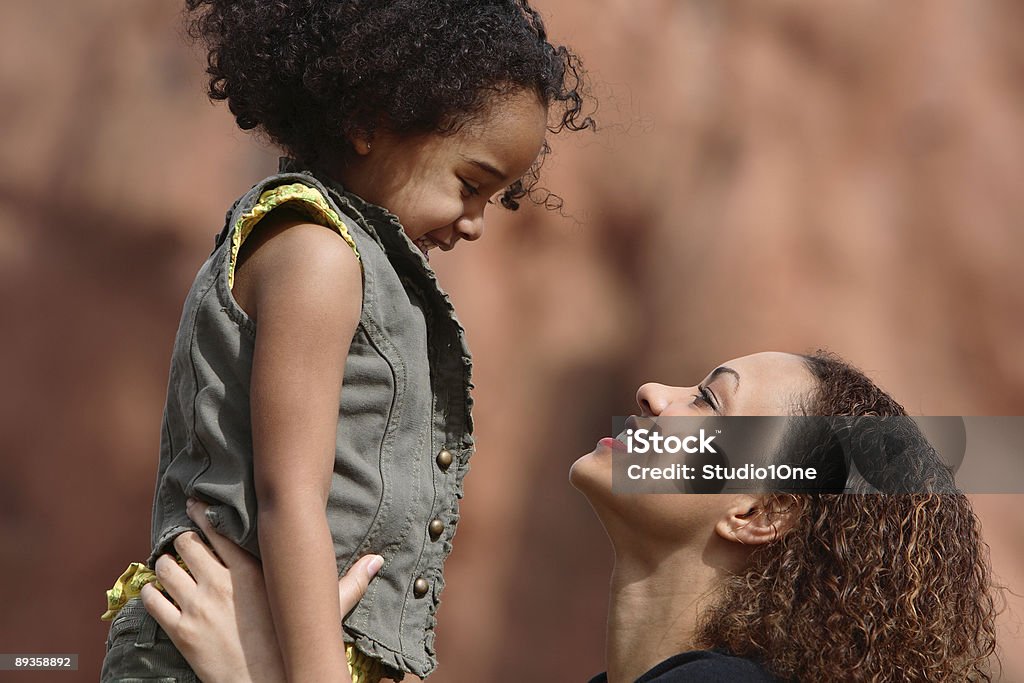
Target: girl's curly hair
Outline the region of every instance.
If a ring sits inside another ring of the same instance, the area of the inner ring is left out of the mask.
[[[379,125],[396,134],[449,133],[482,112],[494,96],[523,88],[533,90],[558,119],[550,131],[593,129],[594,121],[584,112],[585,92],[581,60],[566,47],[550,44],[541,16],[524,0],[186,0],[188,34],[206,44],[210,99],[226,101],[240,128],[260,131],[292,155],[316,167],[336,164],[350,153],[350,139],[357,134],[371,134]],[[502,204],[511,210],[536,187],[540,163],[548,150],[546,142],[537,165],[502,196]]]
[[[987,546],[981,539],[979,523],[966,496],[957,492],[872,495],[845,494],[777,495],[767,504],[778,510],[794,504],[794,524],[775,541],[755,550],[745,571],[724,581],[712,607],[703,614],[697,640],[704,646],[759,660],[782,681],[918,681],[922,682],[990,680],[989,664],[995,649],[995,605]],[[903,416],[906,410],[856,369],[831,354],[819,352],[806,358],[806,364],[818,384],[805,411],[810,415]]]

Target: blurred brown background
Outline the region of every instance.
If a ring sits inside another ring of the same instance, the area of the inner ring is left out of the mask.
[[[816,3],[811,0],[538,0],[553,35],[584,55],[600,105],[601,133],[557,137],[545,183],[564,198],[568,219],[536,208],[490,218],[487,239],[433,260],[461,312],[476,353],[478,444],[440,618],[438,682],[582,681],[602,667],[604,610],[611,551],[585,501],[566,483],[569,464],[609,431],[611,416],[629,411],[636,386],[647,380],[691,384],[719,361],[765,349],[804,351],[826,346],[854,360],[918,414],[1024,414],[1024,229],[1024,5],[1014,0]],[[177,2],[14,0],[0,8],[0,291],[5,316],[0,345],[0,652],[80,653],[79,673],[23,675],[21,680],[95,680],[104,648],[103,591],[126,565],[148,553],[149,513],[168,357],[184,294],[232,199],[275,168],[275,155],[235,129],[228,112],[205,101],[202,57],[182,42]],[[999,578],[1024,593],[1024,497],[986,496],[976,499]],[[1024,681],[1023,601],[1013,596],[1002,624],[1003,681]]]

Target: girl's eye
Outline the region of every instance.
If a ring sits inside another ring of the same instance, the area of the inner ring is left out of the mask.
[[[460,178],[463,188],[466,193],[471,196],[475,196],[479,194],[479,190],[467,181],[464,179]]]

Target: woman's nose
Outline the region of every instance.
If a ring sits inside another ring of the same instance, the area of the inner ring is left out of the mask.
[[[645,383],[638,390],[636,396],[637,403],[641,410],[641,415],[649,417],[655,417],[659,415],[666,409],[670,402],[671,387],[662,384],[654,383]]]

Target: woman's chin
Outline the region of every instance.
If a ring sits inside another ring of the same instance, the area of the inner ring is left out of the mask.
[[[611,490],[611,453],[609,448],[599,445],[595,450],[578,458],[570,467],[569,478],[571,485],[592,500],[601,493],[610,494]]]
[[[586,461],[592,454],[592,453],[581,456],[570,465],[569,476],[569,480],[572,486],[582,492],[584,483],[587,477],[588,465]]]

